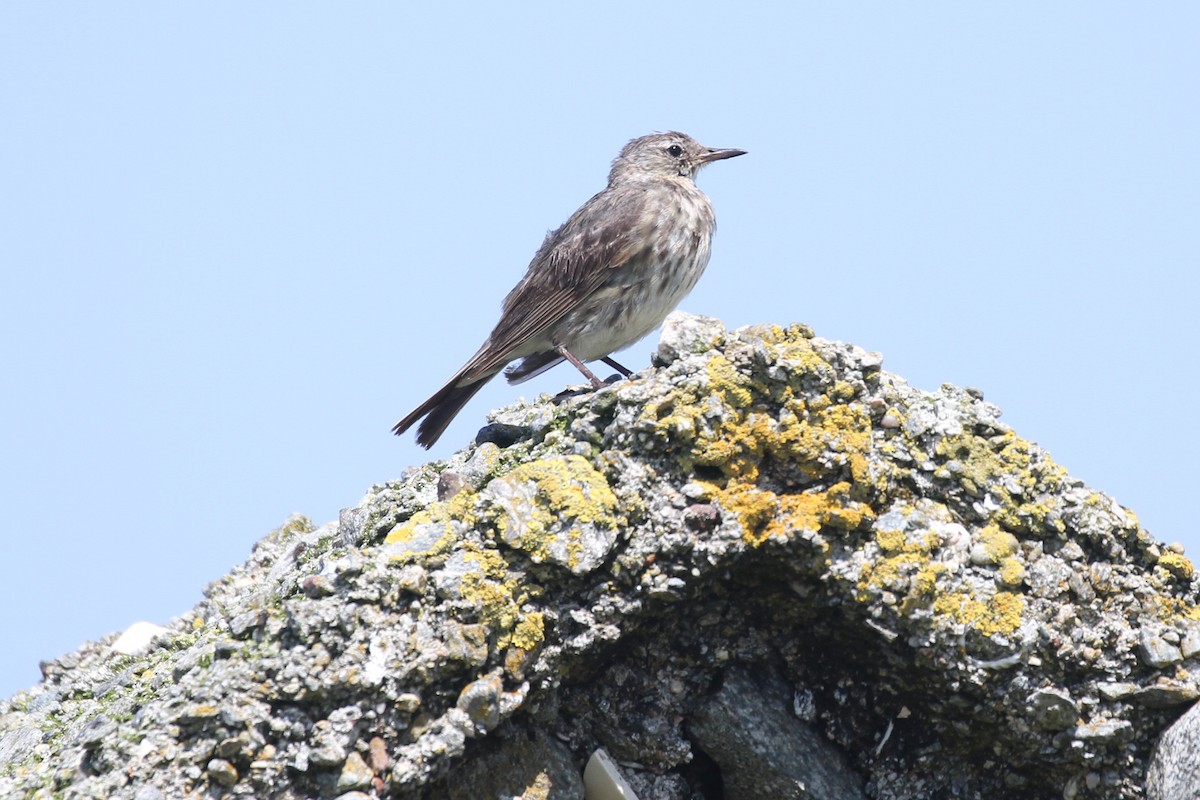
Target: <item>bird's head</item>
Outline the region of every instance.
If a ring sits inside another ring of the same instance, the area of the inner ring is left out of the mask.
[[[716,149],[706,147],[685,134],[673,131],[644,136],[631,140],[614,161],[609,179],[610,184],[625,179],[636,179],[650,177],[679,177],[694,178],[701,167],[710,162],[742,155],[747,151],[736,149]]]

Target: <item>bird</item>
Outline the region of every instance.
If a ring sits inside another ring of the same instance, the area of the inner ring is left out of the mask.
[[[564,224],[548,233],[520,281],[504,298],[500,319],[481,347],[445,384],[391,429],[400,436],[420,420],[416,442],[426,449],[433,446],[459,411],[487,382],[503,370],[509,383],[521,383],[567,360],[597,389],[606,385],[583,362],[600,360],[628,378],[632,373],[609,356],[652,332],[693,288],[708,264],[716,218],[709,198],[694,184],[698,170],[710,163],[746,154],[742,149],[705,147],[686,134],[673,131],[632,138],[612,162],[606,187],[583,204]]]

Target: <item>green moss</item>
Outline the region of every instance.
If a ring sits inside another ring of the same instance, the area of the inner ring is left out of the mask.
[[[275,538],[280,539],[286,539],[294,536],[307,534],[316,529],[308,518],[296,515],[290,518],[279,528],[274,533]]]

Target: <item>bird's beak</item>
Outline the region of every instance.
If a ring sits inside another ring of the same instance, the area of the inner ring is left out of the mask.
[[[705,153],[699,157],[700,164],[706,164],[714,161],[726,159],[746,154],[747,151],[736,149],[723,149],[707,148]]]

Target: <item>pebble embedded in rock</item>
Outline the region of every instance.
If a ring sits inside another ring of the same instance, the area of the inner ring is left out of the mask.
[[[1064,730],[1075,725],[1079,716],[1078,708],[1065,691],[1054,689],[1040,689],[1032,694],[1029,700],[1030,712],[1036,725],[1043,730],[1054,731]]]
[[[507,448],[531,436],[531,429],[527,426],[498,423],[492,423],[481,428],[476,435],[475,442],[478,446],[489,442],[501,448]]]
[[[496,727],[500,720],[500,697],[503,686],[501,678],[496,674],[472,682],[463,689],[458,698],[457,707],[465,712],[476,728],[489,731]]]
[[[342,792],[354,789],[361,789],[369,787],[375,774],[358,752],[351,752],[344,763],[338,777],[336,785],[337,791]]]
[[[218,758],[210,760],[207,766],[207,774],[214,782],[226,788],[231,787],[238,782],[239,776],[235,767],[227,760]]]
[[[720,522],[720,512],[714,505],[706,504],[693,504],[687,507],[684,513],[684,521],[693,529],[699,531],[708,531],[716,527]]]
[[[1138,649],[1138,654],[1142,661],[1151,667],[1162,668],[1183,661],[1183,655],[1180,648],[1168,642],[1158,632],[1147,630],[1142,633]]]
[[[445,471],[439,476],[437,490],[437,496],[439,501],[444,502],[450,499],[468,487],[467,481],[460,473],[449,471]]]
[[[331,581],[323,575],[310,575],[301,580],[301,589],[308,598],[313,599],[317,599],[322,597],[326,597],[334,593],[335,589]]]
[[[720,765],[727,796],[753,800],[806,800],[825,797],[846,800],[865,797],[845,755],[819,734],[792,714],[791,692],[783,681],[761,668],[752,673],[742,667],[727,671],[720,687],[687,721],[687,730],[701,749]]]

